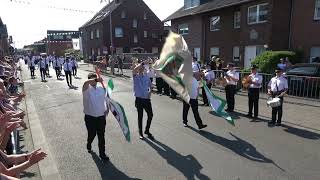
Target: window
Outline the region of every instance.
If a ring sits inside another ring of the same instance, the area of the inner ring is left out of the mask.
[[[184,0],[184,8],[187,9],[195,7],[200,5],[200,0]]]
[[[71,35],[67,35],[67,39],[69,40],[73,38],[72,37]]]
[[[96,38],[99,39],[100,37],[100,32],[98,28],[96,31]]]
[[[316,0],[315,9],[315,15],[314,19],[316,20],[320,20],[320,0]]]
[[[95,53],[93,48],[91,48],[91,55],[94,55]]]
[[[210,57],[215,56],[219,56],[219,48],[217,47],[213,47],[211,48],[210,49]]]
[[[318,58],[320,58],[320,47],[312,47],[310,51],[310,62],[311,62],[317,59]]]
[[[144,38],[147,38],[148,36],[148,32],[146,31],[144,31]]]
[[[184,35],[188,34],[189,31],[188,24],[182,24],[178,25],[178,33],[182,35]]]
[[[233,61],[240,61],[240,50],[239,46],[235,46],[234,48],[233,46]]]
[[[137,20],[138,19],[133,19],[133,28],[137,28],[137,22],[138,24]]]
[[[152,33],[152,38],[154,39],[158,38],[158,35],[156,33]]]
[[[242,12],[238,11],[234,13],[234,28],[240,28],[241,18],[241,13]]]
[[[261,5],[252,6],[248,8],[248,24],[253,24],[266,22],[267,20],[268,8],[268,4],[259,4]]]
[[[148,19],[147,18],[147,14],[148,13],[144,12],[144,20]]]
[[[123,11],[121,13],[121,18],[124,19],[126,18],[126,13],[127,12]]]
[[[91,41],[93,38],[93,31],[91,31],[90,36]]]
[[[220,30],[220,16],[213,16],[215,17],[211,17],[210,22],[210,31],[216,31]]]
[[[123,31],[124,30],[120,27],[116,27],[115,30],[115,37],[120,38],[124,36]]]
[[[97,48],[97,55],[100,56],[101,54],[100,48]]]
[[[156,54],[160,52],[159,51],[158,47],[152,47],[152,53]]]
[[[138,38],[137,34],[134,34],[134,43],[138,43]]]
[[[116,47],[116,54],[123,54],[123,48],[122,47],[118,47],[117,49]]]

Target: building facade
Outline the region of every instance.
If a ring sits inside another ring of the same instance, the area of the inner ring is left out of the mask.
[[[83,54],[86,58],[90,58],[93,56],[100,56],[110,54],[112,52],[117,54],[128,53],[159,53],[163,44],[163,39],[164,29],[163,24],[161,21],[142,0],[114,0],[103,8],[90,20],[79,29],[81,33],[80,42],[81,40]]]
[[[2,22],[1,17],[0,19],[0,58],[5,56],[8,55],[9,51],[9,47],[8,34],[6,25]]]
[[[249,67],[256,56],[267,50],[302,50],[305,55],[305,62],[309,61],[311,54],[310,51],[315,52],[311,55],[316,55],[318,51],[317,47],[320,43],[319,38],[310,39],[308,32],[312,32],[315,38],[317,33],[319,34],[320,23],[316,17],[320,10],[316,11],[319,0],[308,0],[308,3],[297,0],[227,0],[209,0],[205,1],[197,0],[185,0],[185,5],[164,21],[171,21],[173,31],[183,35],[187,42],[194,56],[203,61],[207,61],[213,56],[219,56],[225,63],[232,62],[241,67]],[[298,14],[303,14],[307,10],[309,15],[301,16]],[[308,27],[312,29],[304,29]]]
[[[63,56],[65,52],[65,50],[70,49],[79,49],[80,45],[78,41],[79,37],[79,31],[64,31],[52,30],[48,30],[47,33],[46,47],[48,55],[49,54],[54,54],[59,56]]]

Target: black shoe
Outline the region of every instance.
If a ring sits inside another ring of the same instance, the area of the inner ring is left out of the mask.
[[[99,156],[101,160],[106,162],[110,160],[109,157],[104,154],[105,155],[101,155]]]
[[[91,145],[87,144],[87,147],[88,153],[92,153],[92,150]]]
[[[226,112],[231,112],[231,110],[229,109],[225,109]]]
[[[198,127],[199,129],[200,130],[207,127],[207,125],[202,125],[204,124],[201,125]]]
[[[274,125],[277,126],[282,126],[280,122],[279,124],[278,122]]]
[[[149,132],[145,132],[145,133],[148,137],[149,139],[154,140],[154,139],[153,135]]]
[[[248,114],[244,116],[247,116],[245,117],[252,118],[252,114]]]
[[[145,138],[143,137],[145,136],[141,135],[138,137],[142,140]]]
[[[187,123],[183,123],[184,128],[185,127],[189,127]]]
[[[267,123],[269,124],[267,125],[275,125],[275,122],[271,121]]]

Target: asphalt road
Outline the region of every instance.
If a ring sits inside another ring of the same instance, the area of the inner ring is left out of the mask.
[[[131,80],[123,78],[114,78],[115,90],[112,97],[123,105],[127,115],[131,132],[132,143],[126,142],[115,119],[111,116],[107,117],[106,138],[106,149],[111,161],[105,164],[101,163],[96,153],[90,154],[86,152],[86,139],[87,135],[83,115],[81,87],[89,71],[78,70],[79,79],[75,79],[73,84],[79,88],[69,89],[65,80],[56,80],[54,71],[50,70],[53,76],[45,83],[40,82],[39,73],[36,79],[31,80],[28,71],[24,69],[24,81],[28,104],[32,104],[29,117],[32,136],[41,138],[41,144],[47,144],[50,158],[39,164],[40,170],[45,169],[46,173],[42,172],[42,179],[57,179],[59,175],[62,180],[83,180],[106,179],[110,180],[141,179],[149,180],[158,179],[194,179],[235,180],[285,180],[289,179],[296,180],[315,180],[320,179],[320,134],[297,129],[292,127],[291,132],[285,131],[285,127],[269,128],[264,122],[254,123],[240,114],[236,120],[236,127],[232,127],[222,119],[211,114],[209,107],[200,107],[199,111],[204,123],[209,126],[203,131],[198,131],[191,110],[189,114],[189,128],[182,127],[182,103],[164,96],[152,95],[152,102],[154,117],[151,130],[157,140],[153,142],[148,140],[143,141],[139,139],[137,127],[137,113],[135,108]],[[93,145],[94,152],[98,152],[97,139]],[[109,77],[103,77],[107,81]]]

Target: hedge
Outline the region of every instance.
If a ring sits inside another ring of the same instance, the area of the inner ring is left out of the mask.
[[[280,58],[284,58],[288,57],[291,63],[294,64],[299,63],[301,60],[298,55],[294,52],[290,51],[267,51],[256,57],[256,59],[251,63],[257,65],[259,69],[262,73],[268,73],[272,74],[277,67],[277,64],[280,63]]]

